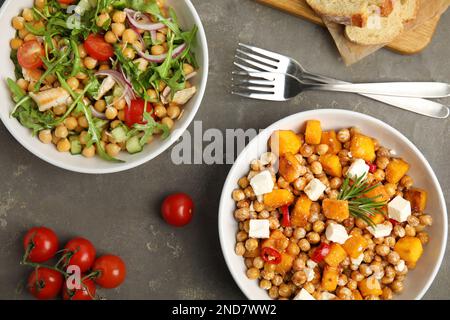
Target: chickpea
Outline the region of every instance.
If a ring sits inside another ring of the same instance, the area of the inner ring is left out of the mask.
[[[393,248],[395,246],[396,242],[395,238],[391,236],[385,238],[384,243],[385,244],[391,248]]]
[[[319,220],[313,223],[313,231],[317,233],[317,234],[321,234],[325,229],[325,223],[323,221]]]
[[[376,162],[377,167],[380,169],[385,170],[390,161],[389,162],[389,158],[385,156],[380,156],[382,157],[377,157]]]
[[[183,65],[183,71],[185,75],[188,75],[194,72],[194,69],[192,65],[185,63]]]
[[[114,32],[110,31],[109,31],[105,34],[104,38],[107,43],[113,44],[117,42],[118,41],[117,36]]]
[[[357,283],[356,281],[352,279],[348,279],[347,285],[347,289],[348,288],[351,290],[356,290],[357,288]]]
[[[387,193],[391,198],[395,195],[397,188],[396,184],[390,183],[386,183],[384,186]]]
[[[85,116],[82,116],[78,118],[78,124],[83,128],[88,128],[89,126],[89,124]]]
[[[50,130],[48,129],[44,130],[42,130],[40,131],[38,136],[41,142],[45,144],[50,144],[52,141],[52,135]]]
[[[163,124],[164,124],[170,129],[172,128],[174,124],[173,120],[168,117],[166,117],[162,119],[161,122]]]
[[[322,173],[323,171],[322,165],[319,161],[315,161],[311,163],[310,168],[313,174],[318,175]]]
[[[95,146],[90,146],[92,147],[85,147],[82,152],[82,155],[87,158],[91,158],[95,156],[95,152],[96,152]]]
[[[239,221],[244,221],[248,219],[250,214],[250,212],[248,208],[239,208],[241,209],[237,209],[234,214],[235,218]]]
[[[393,230],[393,234],[398,237],[401,238],[405,236],[405,230],[401,225],[397,225],[395,226],[394,226]]]
[[[122,11],[118,10],[113,13],[112,20],[116,23],[121,23],[121,24],[125,23],[126,19],[126,13]]]
[[[397,265],[400,260],[400,257],[398,253],[394,251],[392,251],[388,254],[387,259],[387,261],[393,265]]]
[[[384,244],[378,244],[375,249],[377,254],[383,257],[387,256],[390,252],[390,247]]]
[[[19,16],[17,16],[12,19],[12,25],[14,29],[19,30],[23,30],[24,28],[24,18]]]
[[[400,181],[400,185],[407,189],[411,188],[413,184],[413,180],[409,175],[405,175],[405,177],[404,175]]]
[[[130,60],[133,60],[136,56],[136,51],[132,48],[127,47],[127,48],[124,49],[123,52],[124,57]]]
[[[157,92],[153,89],[148,89],[147,91],[147,95],[151,98],[149,99],[155,100],[159,99],[158,98]]]
[[[96,25],[99,27],[103,27],[110,19],[110,17],[108,13],[102,13],[97,17],[96,21]]]
[[[244,255],[246,250],[244,244],[242,242],[238,242],[236,245],[235,249],[235,253],[239,256],[243,256]]]
[[[352,271],[351,275],[351,279],[357,282],[359,282],[363,280],[364,279],[364,275],[363,275],[358,271]]]
[[[166,41],[166,35],[160,32],[158,32],[156,36],[156,41],[158,44],[165,43]]]
[[[122,99],[115,99],[114,102],[114,106],[117,110],[121,110],[125,109],[126,105],[126,101],[123,97]]]
[[[107,119],[112,120],[116,118],[118,113],[118,110],[116,108],[112,107],[107,107],[105,113],[105,115]]]
[[[22,78],[21,78],[16,81],[17,84],[22,90],[27,91],[29,84],[30,83],[26,80]]]
[[[57,142],[57,150],[60,152],[68,152],[70,150],[71,146],[71,145],[68,139],[62,139]]]
[[[236,239],[238,242],[242,242],[248,239],[248,235],[247,232],[240,230],[242,231],[239,231],[236,235]]]
[[[245,243],[246,250],[250,251],[254,251],[258,246],[258,240],[251,238],[249,239],[247,239]]]
[[[85,57],[87,58],[84,58],[83,62],[86,68],[91,70],[96,68],[98,61],[95,59],[89,56]]]
[[[177,119],[181,112],[180,107],[174,104],[170,104],[168,108],[167,109],[167,115],[172,119]]]
[[[353,296],[352,292],[349,288],[345,287],[339,287],[336,292],[339,299],[346,300],[351,300]]]
[[[159,104],[156,104],[154,108],[155,115],[159,118],[163,118],[167,115],[167,111],[165,107],[163,105]]]
[[[419,220],[421,225],[430,226],[432,225],[433,220],[431,216],[429,215],[421,215],[420,217],[419,215]]]
[[[305,252],[309,251],[311,248],[311,246],[308,240],[306,239],[301,239],[298,244],[301,250]]]
[[[34,18],[33,11],[29,8],[24,8],[22,12],[22,17],[26,20],[24,21],[30,22],[34,20]]]
[[[260,271],[256,268],[252,267],[247,270],[247,277],[252,280],[258,279],[260,275]]]
[[[159,45],[155,45],[151,47],[151,54],[154,55],[160,55],[164,54],[165,50],[163,46]]]
[[[80,72],[76,75],[76,78],[80,80],[84,80],[88,79],[88,75],[86,73]]]
[[[95,110],[101,113],[103,113],[106,109],[106,101],[102,99],[97,101],[96,101],[94,105]]]
[[[29,33],[27,29],[23,28],[24,29],[18,30],[18,32],[19,38],[24,39]]]
[[[122,37],[122,41],[126,43],[130,43],[130,44],[134,43],[137,39],[138,38],[136,32],[132,29],[127,29],[123,32]]]
[[[311,146],[307,144],[305,144],[301,147],[300,152],[300,153],[303,157],[307,158],[310,157],[313,153],[314,152],[314,148]]]
[[[55,136],[59,138],[66,138],[68,136],[68,132],[67,128],[63,125],[59,126],[55,129]]]
[[[419,232],[417,235],[417,236],[421,242],[423,244],[427,244],[429,241],[429,237],[428,233],[424,232]]]
[[[79,85],[80,84],[78,79],[75,77],[69,77],[71,78],[67,79],[67,83],[72,90],[74,90],[78,89]]]
[[[376,181],[380,181],[380,182],[385,180],[385,171],[381,169],[377,169],[373,174],[373,176]]]
[[[294,273],[291,279],[294,285],[299,286],[303,285],[307,281],[307,277],[304,271],[298,271]]]
[[[288,285],[284,283],[282,283],[279,287],[279,294],[281,297],[288,298],[292,295],[292,288]]]
[[[300,253],[300,249],[297,243],[291,242],[287,248],[287,252],[292,256],[296,256]]]
[[[399,293],[403,291],[404,287],[403,282],[398,280],[395,280],[390,286],[390,287],[394,293]]]
[[[293,269],[294,271],[298,271],[302,270],[306,267],[306,263],[304,259],[300,258],[296,258],[293,263]]]
[[[115,157],[120,153],[121,149],[117,144],[111,143],[106,145],[105,150],[109,156],[114,157]]]
[[[299,177],[301,178],[296,179],[293,184],[294,188],[299,191],[303,191],[307,184],[307,182],[305,178],[303,177]]]
[[[122,121],[125,121],[125,112],[124,110],[120,110],[118,113],[118,119]]]
[[[115,37],[117,41],[117,38],[122,36],[125,30],[126,29],[125,24],[121,23],[112,23],[111,28],[112,32],[115,36]]]
[[[278,287],[274,286],[270,288],[268,292],[270,298],[275,299],[277,299],[279,296],[279,292]]]
[[[342,129],[338,131],[337,138],[341,143],[345,143],[349,141],[350,139],[350,131],[347,129]]]
[[[243,191],[240,189],[235,189],[232,193],[232,197],[234,201],[240,201],[245,199],[245,195]]]
[[[268,290],[272,287],[272,283],[268,280],[264,279],[262,279],[259,284],[259,286],[261,289]]]
[[[59,106],[53,107],[53,113],[58,116],[64,115],[67,110],[67,107],[65,105],[61,105]]]
[[[35,7],[39,9],[41,9],[45,7],[46,1],[47,0],[35,0]]]
[[[16,50],[22,45],[24,41],[21,39],[17,38],[13,38],[10,42],[10,47],[15,50]]]

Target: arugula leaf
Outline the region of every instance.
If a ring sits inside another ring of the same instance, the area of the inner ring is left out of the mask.
[[[17,54],[17,50],[11,50],[10,57],[10,58],[14,64],[15,69],[14,70],[16,79],[24,78],[23,77],[22,69],[18,62]]]
[[[128,137],[130,138],[139,134],[144,133],[140,139],[140,145],[143,146],[145,145],[151,136],[158,132],[162,131],[162,138],[165,139],[170,135],[170,130],[168,126],[164,124],[157,123],[153,118],[149,112],[143,112],[143,119],[147,122],[144,124],[134,124],[133,129],[128,132]]]

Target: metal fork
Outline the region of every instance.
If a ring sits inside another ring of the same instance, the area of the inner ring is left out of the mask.
[[[288,74],[302,81],[317,83],[349,84],[351,83],[316,74],[308,71],[297,61],[289,57],[273,52],[252,46],[246,45],[240,43],[236,55],[236,61],[233,63],[239,68],[248,72],[259,72],[261,71],[283,73]],[[436,102],[424,99],[389,96],[382,95],[362,94],[364,96],[399,108],[435,118],[447,118],[450,114],[448,107]]]

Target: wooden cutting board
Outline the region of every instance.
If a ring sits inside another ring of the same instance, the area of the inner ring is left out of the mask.
[[[413,54],[418,53],[427,47],[431,41],[434,34],[441,16],[439,16],[432,19],[428,22],[412,30],[408,31],[403,34],[393,42],[386,47],[402,54]],[[305,0],[255,0],[258,2],[303,18],[316,24],[324,26],[322,20],[308,5]]]

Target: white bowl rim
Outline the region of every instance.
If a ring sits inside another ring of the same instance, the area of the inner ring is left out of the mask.
[[[37,157],[57,167],[74,172],[88,174],[108,174],[121,172],[135,168],[155,158],[170,148],[181,136],[187,129],[192,122],[198,111],[203,100],[206,88],[209,72],[209,54],[206,35],[203,25],[198,13],[190,0],[184,0],[189,8],[198,28],[198,34],[201,44],[203,56],[203,62],[202,69],[203,79],[199,89],[196,95],[197,102],[192,111],[188,114],[184,120],[184,124],[175,130],[170,135],[157,150],[138,160],[128,160],[128,161],[109,168],[85,168],[68,163],[57,161],[43,152],[39,152],[34,146],[34,144],[26,144],[26,139],[16,134],[12,127],[7,119],[1,119],[4,125],[12,136],[26,149]],[[0,10],[0,18],[1,20],[10,3],[16,0],[6,0],[3,4]]]
[[[434,171],[429,163],[421,152],[412,142],[396,129],[384,122],[371,116],[353,111],[341,109],[319,109],[313,110],[305,111],[290,115],[277,121],[258,134],[244,149],[237,158],[234,163],[228,174],[223,187],[219,206],[218,227],[220,243],[222,252],[229,271],[237,285],[247,298],[252,300],[249,289],[244,285],[243,278],[232,272],[230,256],[235,252],[225,247],[225,236],[222,226],[223,215],[228,214],[223,208],[226,201],[229,201],[230,195],[225,193],[226,186],[231,183],[236,183],[236,181],[231,181],[234,175],[233,173],[237,168],[237,164],[244,158],[246,153],[253,145],[258,143],[258,139],[267,132],[272,132],[280,127],[281,124],[301,115],[305,117],[313,117],[332,112],[335,114],[348,115],[358,117],[361,119],[370,121],[388,128],[416,153],[427,169],[431,174],[432,181],[438,188],[439,192],[438,196],[440,205],[444,210],[444,214],[443,218],[444,222],[444,234],[443,245],[440,250],[437,264],[435,264],[427,282],[420,292],[415,298],[415,300],[420,300],[428,290],[435,278],[441,266],[446,250],[448,235],[448,221],[446,204],[442,189]]]

